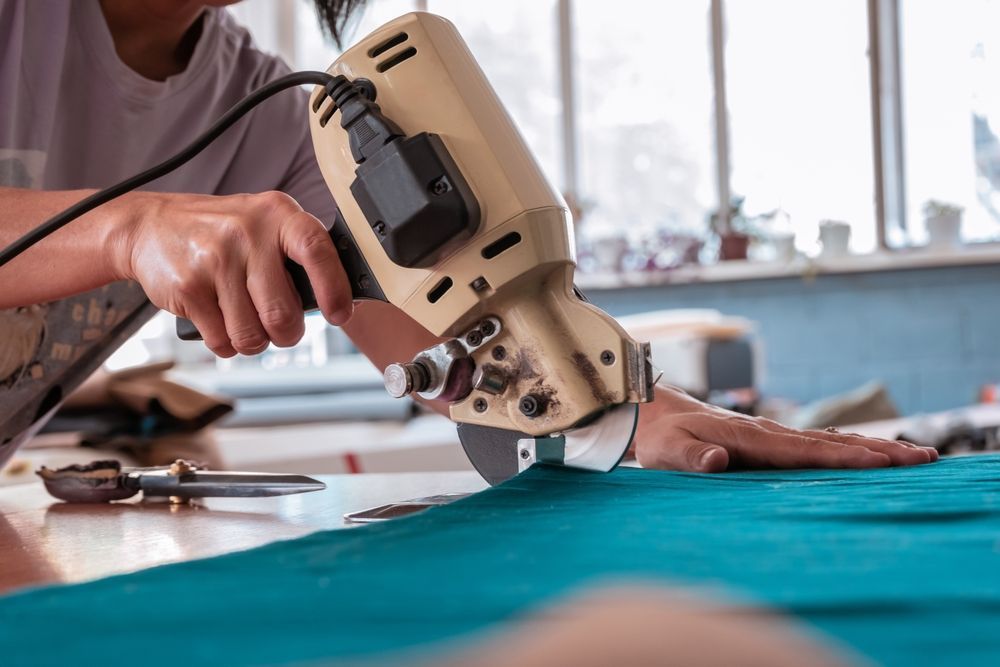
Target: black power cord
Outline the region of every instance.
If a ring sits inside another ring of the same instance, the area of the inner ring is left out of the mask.
[[[35,244],[82,215],[115,198],[151,182],[173,171],[193,158],[251,110],[265,100],[286,89],[308,84],[321,85],[329,88],[343,79],[324,72],[312,71],[302,71],[283,76],[256,89],[234,105],[207,130],[181,151],[159,164],[116,184],[94,193],[49,219],[0,251],[0,268]]]

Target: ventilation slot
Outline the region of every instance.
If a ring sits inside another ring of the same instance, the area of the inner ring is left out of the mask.
[[[380,73],[383,73],[417,54],[417,50],[413,47],[409,47],[396,55],[380,63],[376,66],[376,70]]]
[[[435,303],[440,300],[449,289],[453,286],[453,280],[449,277],[444,277],[427,295],[428,301],[431,303]]]
[[[324,88],[320,88],[316,93],[312,102],[311,108],[314,113],[318,112],[319,109],[322,104],[328,97]]]
[[[325,127],[334,114],[338,110],[337,106],[332,100],[329,105],[323,113],[320,118],[319,123],[321,127]]]
[[[398,34],[374,47],[368,51],[368,56],[371,58],[375,58],[384,53],[393,47],[402,43],[408,39],[408,34],[404,32]]]
[[[504,236],[482,249],[481,253],[484,259],[492,259],[521,242],[521,235],[515,231]]]

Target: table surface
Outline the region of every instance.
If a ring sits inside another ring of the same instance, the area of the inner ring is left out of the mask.
[[[173,506],[163,502],[129,501],[105,505],[70,505],[54,500],[39,483],[0,488],[0,594],[28,586],[85,581],[166,564],[234,552],[327,529],[349,527],[342,515],[377,506],[435,494],[476,492],[487,485],[475,472],[432,472],[319,476],[328,485],[324,491],[283,497],[252,499],[205,499],[195,506]]]

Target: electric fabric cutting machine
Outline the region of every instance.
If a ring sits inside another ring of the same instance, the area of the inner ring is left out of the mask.
[[[310,122],[318,162],[344,219],[333,231],[357,297],[386,299],[445,341],[385,369],[385,387],[396,398],[411,394],[446,402],[472,464],[492,483],[505,479],[537,461],[601,471],[614,469],[626,451],[634,434],[639,404],[652,400],[653,377],[648,344],[636,342],[607,314],[585,301],[573,285],[575,263],[572,226],[566,205],[548,181],[457,30],[446,19],[427,13],[411,13],[380,27],[342,55],[327,71],[335,78],[311,95]]]

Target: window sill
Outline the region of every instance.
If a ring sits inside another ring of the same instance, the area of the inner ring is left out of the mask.
[[[711,265],[691,265],[655,272],[577,274],[576,284],[582,291],[593,290],[681,284],[716,283],[801,277],[810,278],[822,275],[851,274],[1000,263],[1000,243],[965,246],[954,250],[944,250],[921,248],[876,252],[868,254],[829,258],[800,256],[789,262],[766,262],[741,260],[721,262]]]

